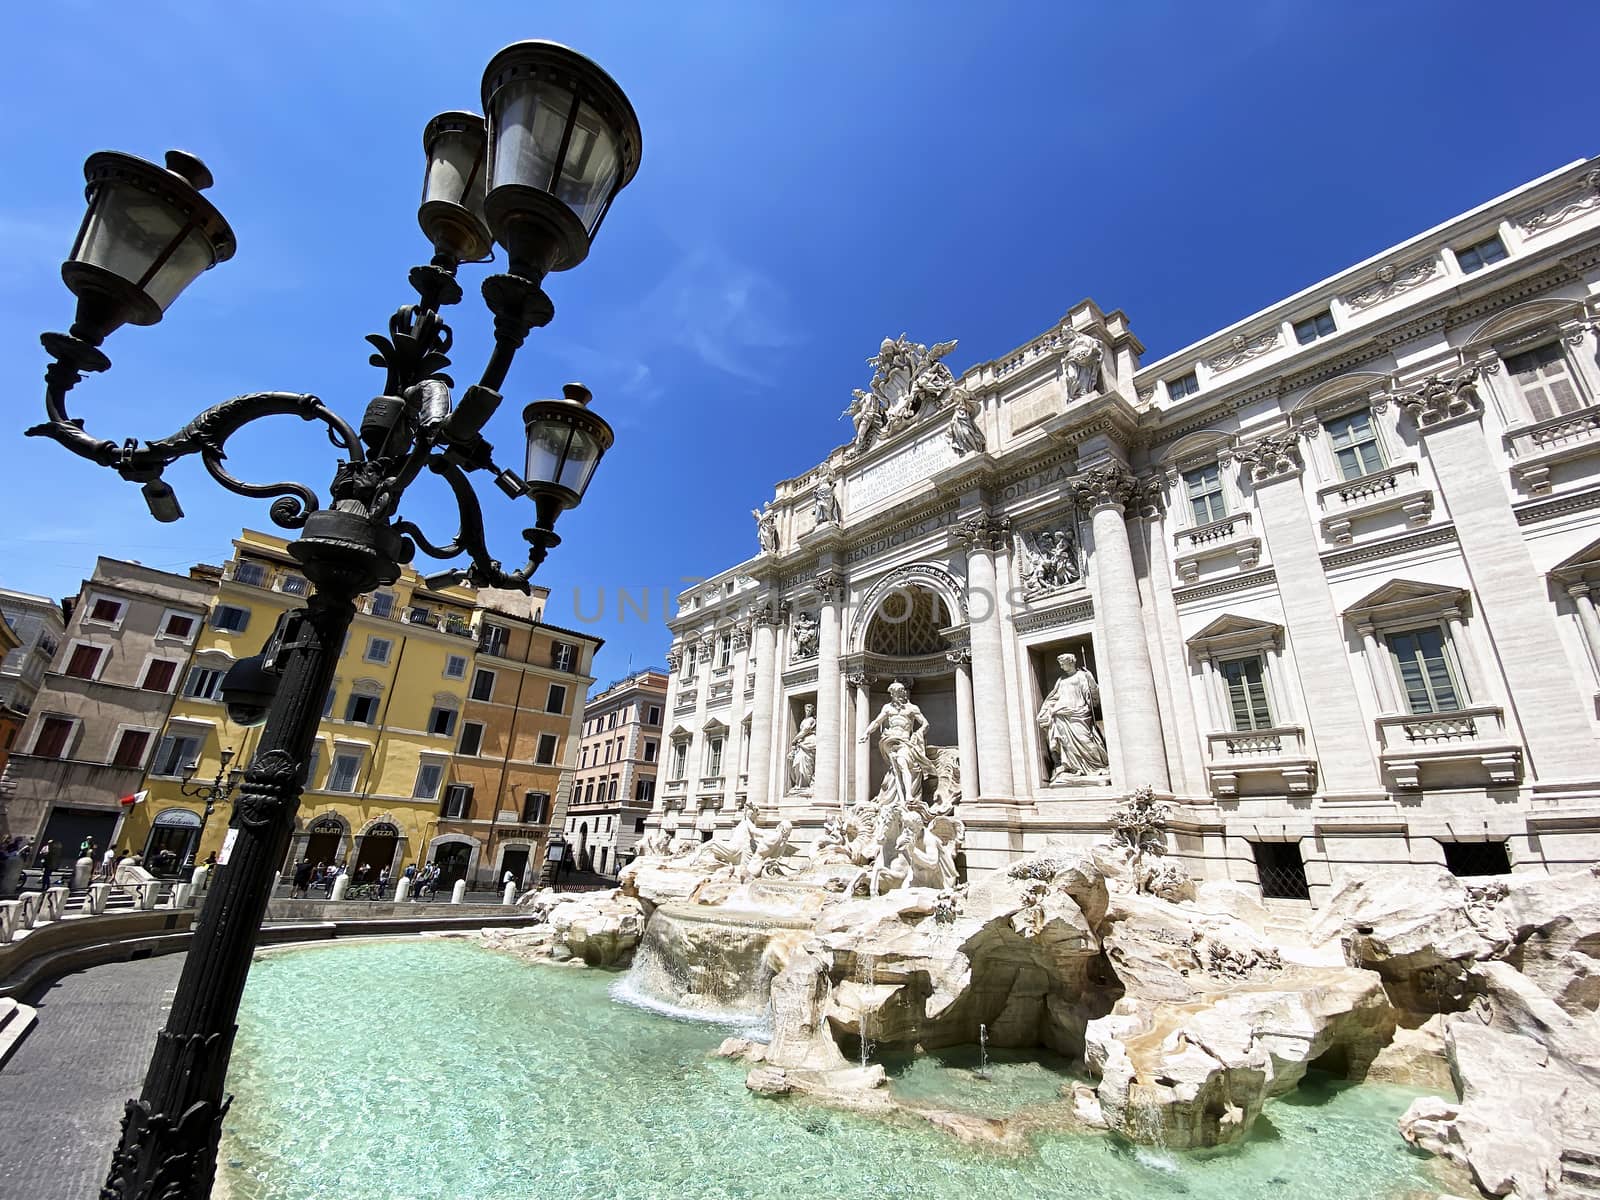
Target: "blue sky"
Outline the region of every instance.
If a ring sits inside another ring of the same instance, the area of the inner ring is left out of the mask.
[[[82,213],[81,159],[104,147],[155,157],[175,145],[205,157],[218,181],[210,196],[235,226],[239,255],[197,282],[154,329],[124,328],[106,343],[115,368],[75,392],[74,409],[100,437],[165,436],[202,407],[247,390],[314,391],[354,420],[382,381],[363,342],[407,296],[405,270],[429,255],[415,222],[424,123],[437,110],[477,107],[481,69],[496,48],[526,36],[564,40],[602,63],[632,97],[644,129],[643,169],[615,206],[587,264],[547,281],[558,316],[527,342],[504,389],[509,401],[486,434],[515,462],[521,404],[582,379],[619,439],[538,579],[552,589],[548,618],[602,634],[601,680],[664,656],[663,598],[685,577],[723,569],[755,549],[749,510],[847,436],[841,412],[881,336],[960,340],[953,367],[994,358],[1042,331],[1085,295],[1126,312],[1153,359],[1457,212],[1600,147],[1592,113],[1598,5],[1440,3],[1159,3],[467,4],[56,0],[7,6],[0,27],[12,52],[0,82],[3,258],[0,263],[1,378],[12,401],[0,453],[13,504],[0,533],[0,584],[59,596],[74,591],[100,551],[171,569],[222,558],[239,526],[270,528],[265,505],[221,493],[194,463],[168,472],[189,515],[175,526],[153,523],[133,486],[20,432],[41,413],[42,330],[66,328],[73,308],[56,272]],[[282,418],[229,463],[244,478],[298,477],[323,491],[334,459],[310,427]],[[474,276],[455,320],[457,378],[476,378],[490,339]],[[495,551],[516,561],[529,511],[485,489]],[[443,540],[456,526],[443,492],[417,492],[403,510]],[[618,589],[652,593],[652,621],[618,620]]]

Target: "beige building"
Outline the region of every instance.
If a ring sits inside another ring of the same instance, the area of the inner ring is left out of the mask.
[[[9,777],[14,786],[8,805],[11,832],[40,841],[54,837],[70,852],[89,836],[103,848],[118,834],[124,813],[120,799],[138,790],[147,770],[157,773],[180,764],[163,762],[180,753],[171,738],[163,736],[171,708],[217,588],[217,569],[200,567],[186,577],[102,556],[70,607],[70,614],[9,759]]]
[[[611,875],[633,857],[635,847],[645,828],[645,820],[655,800],[668,678],[663,670],[649,668],[616,681],[589,697],[582,713],[582,736],[571,799],[567,808],[564,832],[579,867]]]

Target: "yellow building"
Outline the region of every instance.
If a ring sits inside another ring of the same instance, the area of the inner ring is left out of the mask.
[[[463,718],[473,686],[482,686],[478,660],[499,657],[495,631],[509,623],[538,626],[548,590],[536,588],[532,596],[456,586],[432,590],[408,567],[398,582],[361,600],[324,707],[285,873],[304,856],[314,864],[343,862],[354,875],[364,866],[398,873],[404,865],[437,856],[446,867],[471,865],[484,882],[494,881],[491,830],[464,830],[453,821],[463,787],[470,796],[482,763],[478,744],[463,747]],[[149,794],[128,818],[120,841],[154,860],[169,848],[169,862],[201,861],[220,846],[231,814],[225,803],[206,821],[203,801],[183,795],[184,776],[191,766],[194,785],[216,777],[223,752],[232,751],[232,770],[247,764],[260,731],[230,723],[220,697],[221,678],[234,660],[258,652],[282,613],[302,603],[309,587],[281,537],[247,530],[234,543],[235,553],[223,569],[217,595],[143,786]],[[579,650],[568,667],[575,698],[562,725],[548,791],[565,796],[556,776],[570,781],[584,692],[597,638],[563,633]],[[558,828],[564,812],[548,811],[542,829],[526,831],[540,851],[527,864],[537,870],[550,824]],[[448,840],[436,847],[442,817],[452,826]],[[481,841],[466,857],[461,843]]]

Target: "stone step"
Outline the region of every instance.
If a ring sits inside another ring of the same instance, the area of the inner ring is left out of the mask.
[[[0,1067],[4,1064],[23,1038],[37,1021],[36,1009],[9,998],[0,999]]]
[[[1564,1181],[1575,1185],[1584,1186],[1600,1190],[1600,1168],[1588,1163],[1575,1163],[1564,1154],[1562,1162],[1562,1177]]]

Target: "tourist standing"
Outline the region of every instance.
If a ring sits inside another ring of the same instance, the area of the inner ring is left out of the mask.
[[[382,899],[390,879],[390,868],[386,865],[381,870],[379,876],[377,890],[377,898]]]
[[[114,865],[117,858],[117,852],[114,846],[109,844],[101,858],[100,869],[101,877],[106,881],[110,881],[113,875]]]
[[[36,857],[36,864],[41,868],[41,879],[40,888],[41,894],[50,888],[51,876],[55,868],[58,851],[58,842],[49,839],[40,849]]]
[[[306,898],[312,879],[312,866],[307,857],[302,857],[296,867],[293,875],[292,898]]]

